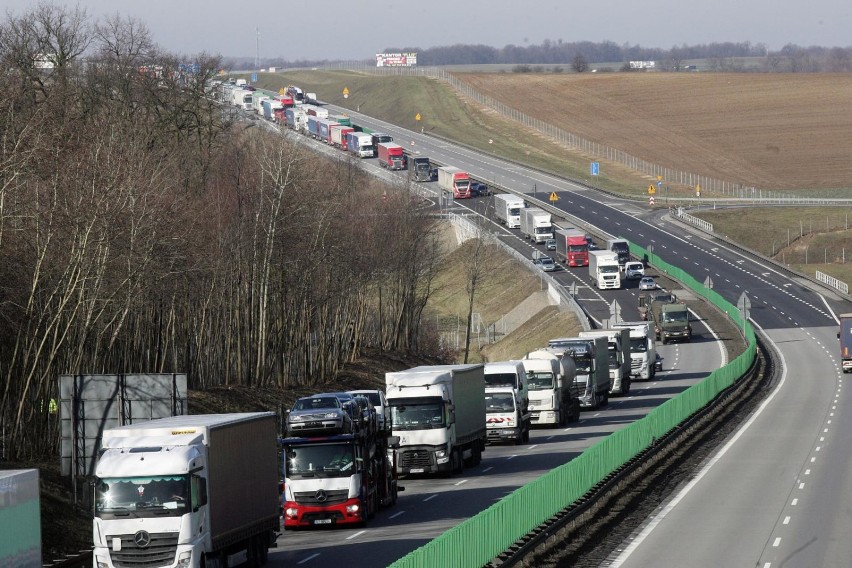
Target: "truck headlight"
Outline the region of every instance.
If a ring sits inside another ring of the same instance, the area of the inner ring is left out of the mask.
[[[288,507],[286,508],[285,509],[285,515],[288,517],[293,518],[297,517],[298,513],[298,509],[292,507]]]
[[[109,567],[109,563],[98,556],[99,557],[96,557],[97,568],[107,568]]]
[[[442,445],[437,448],[435,453],[436,457],[440,459],[448,457],[447,456],[447,447],[446,445]]]
[[[191,565],[191,558],[192,554],[191,551],[185,551],[180,554],[178,558],[177,567],[183,567]]]
[[[346,506],[346,512],[349,513],[353,514],[358,512],[360,508],[358,504],[353,504]]]

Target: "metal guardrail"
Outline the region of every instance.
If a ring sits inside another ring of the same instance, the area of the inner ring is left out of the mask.
[[[822,272],[817,270],[815,273],[815,277],[817,281],[824,283],[835,288],[841,292],[845,294],[849,294],[849,288],[848,284]]]

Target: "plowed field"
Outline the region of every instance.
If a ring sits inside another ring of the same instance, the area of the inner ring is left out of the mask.
[[[560,126],[565,130],[663,166],[765,189],[825,189],[852,188],[852,74],[622,73],[548,75],[482,73],[458,75],[477,90],[537,118]]]

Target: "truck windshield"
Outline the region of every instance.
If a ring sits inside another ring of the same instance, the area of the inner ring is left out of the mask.
[[[510,207],[509,210],[509,215],[514,216],[519,216],[520,212],[520,208],[518,207]]]
[[[570,251],[568,252],[584,252],[588,249],[586,245],[570,245],[568,250]]]
[[[102,518],[180,516],[187,512],[190,499],[188,475],[169,475],[167,476],[105,478],[97,481],[95,507],[96,515]]]
[[[606,265],[599,268],[600,272],[606,274],[617,273],[620,271],[619,270],[618,266],[608,266]]]
[[[544,390],[553,388],[554,384],[553,379],[553,374],[548,372],[530,372],[527,374],[528,378],[528,386],[529,390]]]
[[[684,311],[667,311],[662,313],[662,322],[666,323],[673,322],[686,323],[688,320],[688,312]]]
[[[348,443],[330,443],[328,444],[304,445],[294,445],[285,447],[286,458],[285,472],[287,477],[330,477],[351,475],[354,471],[354,447]]]
[[[425,429],[442,428],[446,426],[442,403],[435,402],[435,403],[391,405],[391,418],[394,431],[405,430],[418,430]]]
[[[608,349],[609,369],[617,369],[620,367],[620,363],[618,360],[618,353],[616,345],[609,345]]]
[[[470,185],[469,179],[461,179],[455,181],[455,186],[460,190],[467,190],[469,187],[469,183]]]
[[[592,365],[590,356],[584,355],[576,355],[572,357],[572,358],[575,363],[577,373],[587,374],[591,372]]]
[[[488,414],[512,412],[514,411],[514,395],[511,393],[485,393],[486,413]]]
[[[647,342],[646,338],[632,338],[630,342],[631,353],[645,353],[647,350]]]
[[[512,373],[487,373],[485,376],[485,380],[486,386],[510,386],[514,388],[518,388],[518,378],[516,374]]]

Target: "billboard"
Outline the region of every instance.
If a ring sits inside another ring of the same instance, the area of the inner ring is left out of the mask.
[[[655,69],[655,61],[630,61],[629,64],[630,69]]]
[[[376,54],[376,59],[377,67],[405,67],[416,66],[417,62],[417,52],[412,53],[388,53]]]

